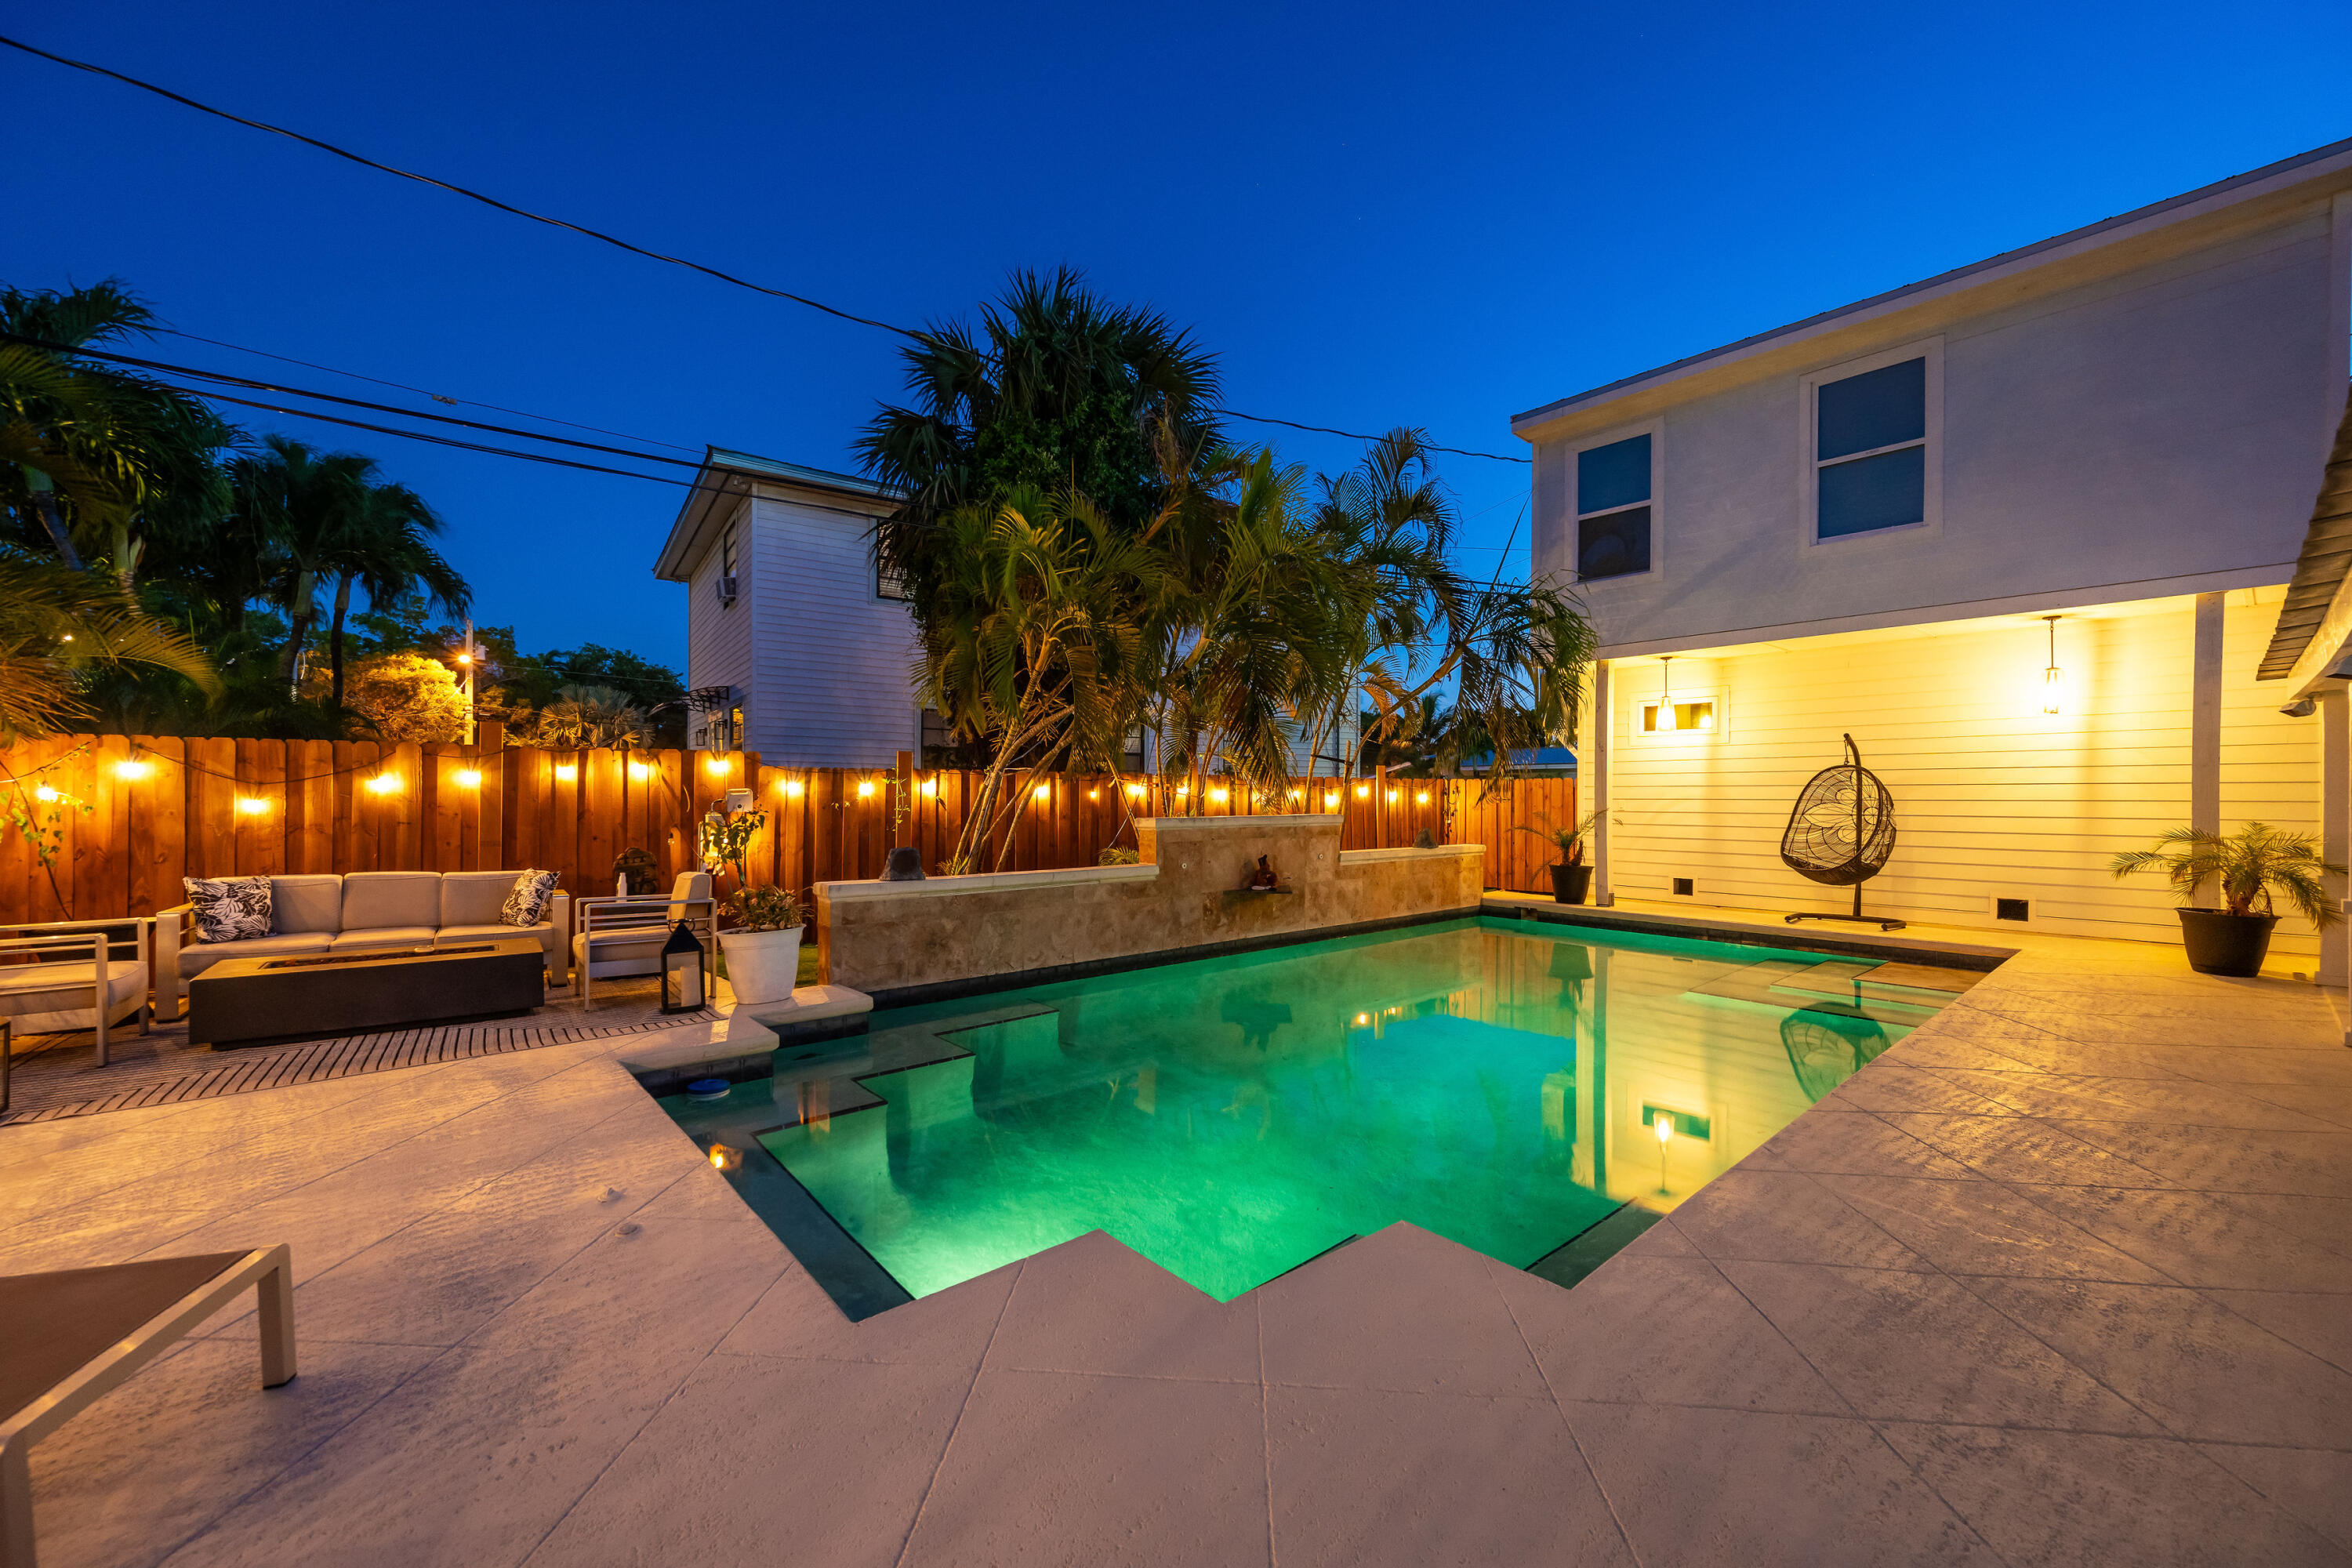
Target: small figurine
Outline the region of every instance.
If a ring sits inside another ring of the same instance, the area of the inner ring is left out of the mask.
[[[1248,890],[1270,892],[1277,890],[1278,878],[1271,867],[1267,857],[1262,854],[1257,859],[1257,865],[1248,885]]]

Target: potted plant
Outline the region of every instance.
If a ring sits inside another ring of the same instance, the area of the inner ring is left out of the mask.
[[[2146,870],[2162,870],[2185,903],[2210,879],[2220,893],[2223,907],[2187,906],[2179,910],[2186,954],[2193,971],[2249,978],[2260,973],[2277,919],[2271,899],[2274,889],[2315,927],[2324,929],[2342,919],[2321,878],[2344,874],[2344,867],[2325,863],[2310,837],[2249,821],[2238,833],[2226,837],[2189,827],[2169,829],[2150,850],[2117,853],[2109,867],[2118,879]]]
[[[1538,828],[1524,825],[1516,825],[1515,830],[1531,834],[1554,846],[1561,859],[1549,868],[1557,902],[1580,905],[1587,896],[1593,869],[1584,863],[1584,837],[1600,819],[1602,812],[1597,807],[1570,827]]]
[[[738,1005],[759,1005],[789,999],[797,979],[799,948],[803,928],[802,906],[793,895],[772,884],[739,889],[723,902],[723,910],[737,925],[720,931],[719,938],[730,985]]]

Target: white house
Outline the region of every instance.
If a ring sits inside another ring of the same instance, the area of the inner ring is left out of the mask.
[[[2342,736],[2341,689],[2307,718],[2280,712],[2300,691],[2258,681],[2346,403],[2352,241],[2352,142],[2347,142],[1531,410],[1512,422],[1533,449],[1533,570],[1579,584],[1601,631],[1601,663],[1580,758],[1590,803],[1609,808],[1598,844],[1597,896],[1783,911],[1835,911],[1850,895],[1804,879],[1781,861],[1780,841],[1799,789],[1853,739],[1895,797],[1899,841],[1890,864],[1863,889],[1865,910],[1948,924],[2176,941],[2169,895],[2157,880],[2117,884],[2105,863],[2175,824],[2321,826],[2322,730]],[[2277,952],[2315,952],[2309,928],[2281,926]],[[2334,858],[2347,847],[2340,810],[2326,824]],[[2322,978],[2343,979],[2336,937]]]
[[[756,751],[772,766],[889,766],[899,750],[919,750],[923,742],[921,711],[911,676],[918,649],[911,615],[896,584],[877,574],[870,545],[871,529],[897,505],[894,492],[869,480],[712,447],[654,565],[656,577],[688,586],[688,743],[697,749]]]

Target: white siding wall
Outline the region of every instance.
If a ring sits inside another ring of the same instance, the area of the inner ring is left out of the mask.
[[[748,595],[740,595],[732,607],[722,606],[714,588],[721,569],[722,552],[714,540],[714,545],[690,572],[688,584],[688,670],[687,683],[689,689],[714,686],[748,687],[753,671],[752,615]],[[737,540],[739,587],[748,581],[753,544],[747,504],[738,509],[735,524]],[[703,716],[691,715],[689,728]]]
[[[919,746],[919,710],[912,671],[918,651],[911,615],[904,603],[877,597],[866,535],[870,518],[762,496],[751,502],[751,550],[743,604],[756,616],[756,666],[747,681],[749,744],[773,766],[887,766],[898,751]]]
[[[2233,584],[2284,580],[2309,517],[2332,408],[2340,407],[2345,352],[2334,297],[2344,288],[2323,208],[2276,226],[2095,284],[2008,304],[1927,331],[1942,348],[1941,527],[1807,543],[1800,520],[1801,372],[1790,371],[1664,409],[1652,575],[1595,582],[1583,589],[1607,649],[1695,647],[1815,628],[1986,614],[2006,598],[2081,603],[2185,592],[2194,577],[2235,574]],[[1573,452],[1638,428],[1638,422],[1543,440],[1536,451],[1534,563],[1538,572],[1572,577]],[[1825,354],[1824,365],[1924,340],[1895,321],[1882,340]]]
[[[2032,899],[2034,928],[2060,933],[2175,942],[2179,927],[2159,879],[2118,884],[2104,868],[2108,857],[2188,820],[2193,601],[2182,598],[2071,616],[2058,625],[2058,660],[2069,681],[2064,713],[2040,711],[2047,634],[2029,616],[1794,642],[1766,651],[1674,658],[1671,685],[1678,700],[1714,696],[1721,727],[1714,736],[1639,737],[1640,703],[1659,692],[1660,662],[1640,658],[1612,666],[1612,880],[1621,896],[1669,900],[1672,878],[1692,878],[1695,904],[1820,912],[1846,908],[1851,893],[1805,880],[1780,861],[1779,840],[1798,791],[1816,771],[1842,760],[1841,733],[1848,731],[1896,801],[1898,846],[1887,869],[1863,887],[1865,911],[1997,931],[1989,905],[1994,895]],[[2225,832],[2248,818],[2317,831],[2319,720],[2283,717],[2284,686],[2251,679],[2278,612],[2279,590],[2231,593],[2225,616],[2221,807]],[[2315,952],[2309,928],[2294,920],[2279,928],[2279,952]]]

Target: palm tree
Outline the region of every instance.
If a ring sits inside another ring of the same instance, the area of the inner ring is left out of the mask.
[[[919,622],[940,612],[934,596],[955,573],[943,519],[961,506],[991,504],[1017,489],[1082,494],[1116,533],[1139,531],[1159,514],[1167,498],[1166,472],[1192,473],[1216,444],[1213,407],[1219,393],[1215,359],[1156,311],[1111,306],[1087,288],[1082,275],[1065,267],[1049,277],[1016,271],[1001,298],[982,306],[978,331],[958,322],[932,327],[904,352],[909,405],[885,405],[856,443],[867,473],[906,492],[907,501],[877,531],[877,558],[908,582]]]
[[[607,687],[567,684],[559,688],[553,699],[535,714],[531,728],[517,736],[518,743],[558,751],[646,745],[652,738],[646,713],[619,690]]]
[[[12,357],[0,386],[14,439],[0,475],[8,502],[22,518],[37,517],[51,545],[68,565],[79,566],[84,549],[103,550],[121,587],[131,590],[151,536],[198,531],[226,501],[220,457],[236,433],[197,397],[156,381],[75,356],[72,351],[143,332],[154,323],[152,310],[116,279],[63,291],[0,289],[0,330]],[[61,468],[70,468],[83,483],[58,488]]]
[[[272,434],[264,437],[262,453],[236,458],[231,464],[231,526],[274,552],[275,595],[289,614],[289,630],[280,655],[280,680],[290,689],[298,677],[303,644],[317,616],[317,587],[321,574],[333,569],[336,551],[355,533],[375,466],[372,460],[352,453],[323,454],[290,437]]]
[[[444,531],[443,520],[417,495],[403,484],[364,484],[356,507],[321,552],[321,567],[335,575],[335,588],[329,637],[331,706],[341,707],[344,685],[344,626],[354,584],[364,590],[371,604],[383,606],[408,594],[420,594],[452,617],[466,616],[472,606],[469,584],[428,542]]]
[[[188,639],[152,620],[114,584],[70,567],[0,552],[0,742],[51,732],[91,715],[83,687],[90,670],[134,665],[155,666],[184,676],[209,693],[219,686],[206,656]]]
[[[943,520],[941,603],[956,611],[922,625],[921,698],[963,733],[985,742],[990,754],[982,786],[948,864],[950,875],[974,871],[992,844],[1000,865],[1011,847],[1010,826],[1027,796],[1025,774],[1066,768],[1112,771],[1144,693],[1144,634],[1139,610],[1162,564],[1152,547],[1118,534],[1085,497],[1017,489],[998,506],[961,506]]]

